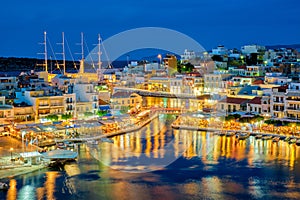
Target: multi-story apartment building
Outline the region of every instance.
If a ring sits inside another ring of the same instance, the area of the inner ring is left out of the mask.
[[[246,70],[244,72],[245,74],[243,75],[248,76],[254,77],[257,76],[264,76],[264,70],[262,66],[246,66]]]
[[[289,85],[289,89],[287,91],[285,98],[285,114],[287,118],[295,119],[299,120],[300,118],[300,83],[292,83]]]
[[[111,104],[113,109],[122,109],[122,107],[133,108],[139,109],[142,105],[142,97],[139,95],[135,93],[126,92],[118,91],[114,93],[111,98]]]
[[[52,86],[57,87],[59,89],[64,92],[68,92],[69,86],[70,85],[74,85],[76,80],[76,79],[71,77],[65,76],[57,76],[59,75],[56,76],[51,80]]]
[[[247,103],[247,112],[253,113],[256,114],[261,114],[262,112],[262,101],[261,103],[262,98],[260,97],[256,97],[252,99]]]
[[[276,87],[272,89],[272,93],[270,98],[271,116],[278,118],[283,118],[285,115],[284,110],[285,112],[285,95],[287,87],[285,86],[279,86],[281,87]]]
[[[261,111],[263,112],[259,113],[266,117],[270,117],[271,110],[270,105],[270,95],[263,95],[261,98],[261,106],[262,110]]]
[[[20,123],[25,123],[34,122],[35,118],[35,114],[32,105],[28,105],[25,103],[18,103],[20,104],[15,104],[13,110],[14,108],[14,122],[19,124]]]
[[[5,100],[5,96],[0,96],[0,121],[1,125],[10,124],[12,120],[13,122],[14,117],[14,113],[13,106],[9,105],[6,105]]]
[[[178,77],[170,78],[170,93],[177,94],[182,94],[183,90],[182,92],[183,84],[183,77],[181,76],[176,76]]]
[[[16,103],[21,103],[23,102],[33,107],[34,120],[42,122],[50,115],[54,115],[61,116],[64,114],[70,114],[74,115],[74,110],[76,101],[75,94],[69,93],[71,94],[64,94],[60,91],[51,87],[43,88],[38,90],[36,89],[26,89],[16,92]],[[66,103],[70,101],[72,103]]]
[[[219,93],[221,89],[225,87],[223,84],[223,75],[218,73],[214,73],[212,74],[204,74],[204,93]]]
[[[241,52],[244,54],[258,53],[258,52],[266,50],[265,49],[265,48],[264,46],[254,45],[246,45],[242,47],[241,48]]]
[[[219,100],[217,107],[218,111],[223,112],[229,113],[239,111],[246,111],[247,109],[247,104],[250,100],[249,99],[241,98],[235,98],[229,97],[224,99],[220,101]]]
[[[17,87],[17,85],[18,79],[15,77],[0,77],[0,96],[4,96],[7,98],[5,99],[12,98],[14,97],[14,91]]]
[[[166,77],[151,77],[148,82],[148,89],[154,91],[162,91],[169,92],[170,90],[170,78]]]
[[[89,83],[81,82],[79,79],[78,82],[75,83],[74,88],[74,92],[76,95],[76,116],[80,118],[83,117],[84,117],[85,113],[89,113],[96,114],[98,110],[99,106],[98,96],[96,92],[93,84]]]
[[[266,73],[264,80],[265,83],[267,84],[271,84],[284,85],[288,84],[292,82],[292,79],[287,77],[282,76],[282,73]]]
[[[183,62],[190,62],[188,61],[196,58],[196,55],[194,51],[192,51],[185,49],[183,54],[181,56],[181,62],[185,63]]]

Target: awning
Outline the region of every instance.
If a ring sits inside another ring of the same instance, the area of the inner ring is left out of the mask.
[[[36,152],[28,152],[20,153],[20,156],[24,158],[36,157],[40,157],[42,155],[40,153],[35,151]]]
[[[44,158],[51,159],[74,159],[79,155],[77,154],[79,153],[75,152],[69,150],[57,149],[58,150],[49,151],[41,154]]]
[[[110,106],[108,105],[101,105],[100,104],[99,109],[103,111],[104,110],[109,110],[110,108]]]

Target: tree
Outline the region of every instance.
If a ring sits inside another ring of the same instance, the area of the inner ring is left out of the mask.
[[[192,72],[194,69],[194,65],[193,65],[190,63],[178,63],[177,67],[177,71],[180,73]]]
[[[52,121],[57,121],[59,117],[56,115],[49,115],[45,118]]]
[[[210,58],[214,61],[221,62],[223,62],[223,57],[219,55],[214,55]]]
[[[64,120],[67,120],[72,118],[72,117],[71,113],[67,114],[62,114],[61,118]]]
[[[120,112],[122,113],[120,114],[124,114],[127,113],[130,108],[129,106],[121,106]]]
[[[92,112],[84,112],[84,116],[86,117],[90,117],[94,115],[93,114]]]
[[[99,110],[98,112],[97,110],[97,114],[100,118],[101,117],[107,114],[109,112],[106,110]]]

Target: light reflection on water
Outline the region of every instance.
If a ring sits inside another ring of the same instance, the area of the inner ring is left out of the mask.
[[[160,117],[139,131],[134,133],[113,137],[114,144],[104,143],[94,146],[81,145],[78,162],[66,165],[65,171],[52,171],[44,170],[10,179],[10,189],[6,192],[0,192],[0,199],[22,199],[29,197],[33,199],[150,199],[202,199],[206,198],[215,199],[257,199],[261,198],[266,199],[274,198],[283,199],[289,198],[300,199],[300,167],[299,163],[300,147],[281,141],[275,144],[271,141],[257,140],[253,137],[240,141],[234,137],[217,136],[211,133],[182,130],[172,130],[169,126],[172,120],[168,120]],[[165,166],[161,165],[164,158],[169,159],[171,165]],[[146,173],[144,168],[160,170]],[[131,170],[142,173],[132,173],[124,172]]]

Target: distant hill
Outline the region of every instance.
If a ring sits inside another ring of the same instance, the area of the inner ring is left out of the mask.
[[[32,70],[39,71],[44,70],[42,65],[40,65],[44,63],[44,61],[43,59],[31,58],[26,58],[4,57],[0,57],[0,71],[4,72],[13,71],[25,71]],[[69,69],[75,69],[74,63],[79,69],[79,62],[67,61],[66,62],[66,68]],[[48,60],[48,67],[49,71],[51,70],[51,66],[52,66],[52,70],[55,70],[56,66],[56,61],[52,61]],[[62,63],[62,61],[57,61],[60,63]]]
[[[300,49],[300,44],[293,44],[289,45],[267,45],[266,48],[269,49],[274,49],[285,48]]]
[[[36,71],[40,71],[44,70],[42,65],[45,61],[43,59],[31,58],[26,58],[6,57],[0,57],[0,72],[17,72],[34,70]],[[70,71],[74,70],[79,69],[79,63],[77,60],[76,62],[70,61],[66,61],[66,71]],[[120,68],[125,66],[127,62],[125,61],[116,61],[111,64],[115,68]],[[53,71],[58,68],[56,66],[56,61],[54,61],[48,60],[48,71],[52,70],[51,69],[51,65]],[[59,59],[58,63],[62,63],[61,59],[60,61]]]

